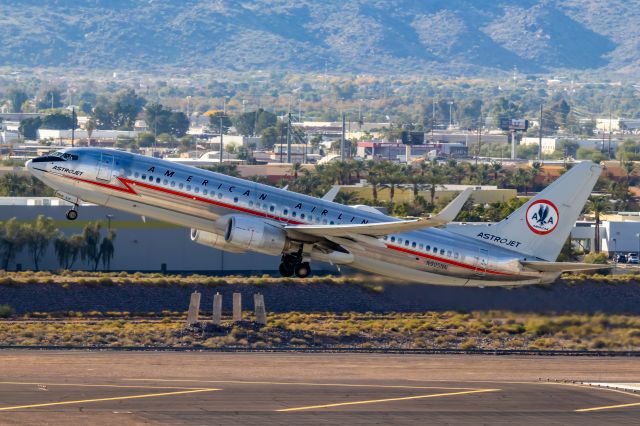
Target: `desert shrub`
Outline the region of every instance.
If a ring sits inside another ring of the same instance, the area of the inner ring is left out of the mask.
[[[0,305],[0,318],[8,318],[14,315],[15,311],[12,307],[7,304],[2,304],[4,305]]]

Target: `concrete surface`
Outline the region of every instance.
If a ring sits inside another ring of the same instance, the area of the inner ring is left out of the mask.
[[[636,383],[640,381],[640,360],[629,358],[434,356],[244,354],[0,351],[0,424],[214,424],[225,425],[248,424],[474,424],[558,424],[636,424],[640,415],[640,394],[577,384],[552,382],[547,380],[573,380],[606,383]]]

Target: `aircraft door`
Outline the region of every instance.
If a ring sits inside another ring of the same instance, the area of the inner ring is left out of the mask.
[[[476,266],[475,264],[476,269],[475,274],[480,277],[485,275],[488,264],[489,256],[488,249],[479,249],[476,259]]]
[[[98,166],[97,179],[106,181],[110,181],[112,177],[113,166],[114,160],[113,155],[109,154],[101,153],[101,158],[99,161]]]

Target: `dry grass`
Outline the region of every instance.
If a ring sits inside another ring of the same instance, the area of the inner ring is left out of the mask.
[[[0,344],[17,345],[128,346],[217,347],[239,346],[248,347],[354,347],[504,349],[640,350],[640,316],[571,314],[550,317],[537,314],[518,314],[500,311],[466,313],[448,312],[366,314],[354,313],[305,313],[295,312],[269,315],[269,326],[261,328],[249,323],[234,325],[227,321],[225,327],[185,330],[183,313],[170,313],[165,317],[132,319],[127,313],[110,313],[109,317],[87,314],[63,314],[61,318],[37,319],[34,315],[0,323]]]

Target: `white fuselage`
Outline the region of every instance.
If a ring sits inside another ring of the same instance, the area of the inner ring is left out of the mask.
[[[319,224],[330,225],[397,221],[392,217],[336,203],[209,171],[148,157],[113,150],[95,149],[74,149],[65,151],[77,155],[76,160],[58,161],[31,161],[26,165],[33,174],[70,202],[82,200],[182,226],[219,234],[223,232],[217,222],[221,217],[240,214],[258,218],[276,226],[288,224]],[[518,261],[523,258],[519,253],[491,245],[442,229],[430,228],[423,230],[396,234],[378,238],[368,237],[357,239],[333,239],[351,253],[343,259],[327,256],[311,249],[308,254],[312,260],[333,262],[393,278],[427,284],[485,286],[534,284],[551,281],[557,276],[524,269]]]

